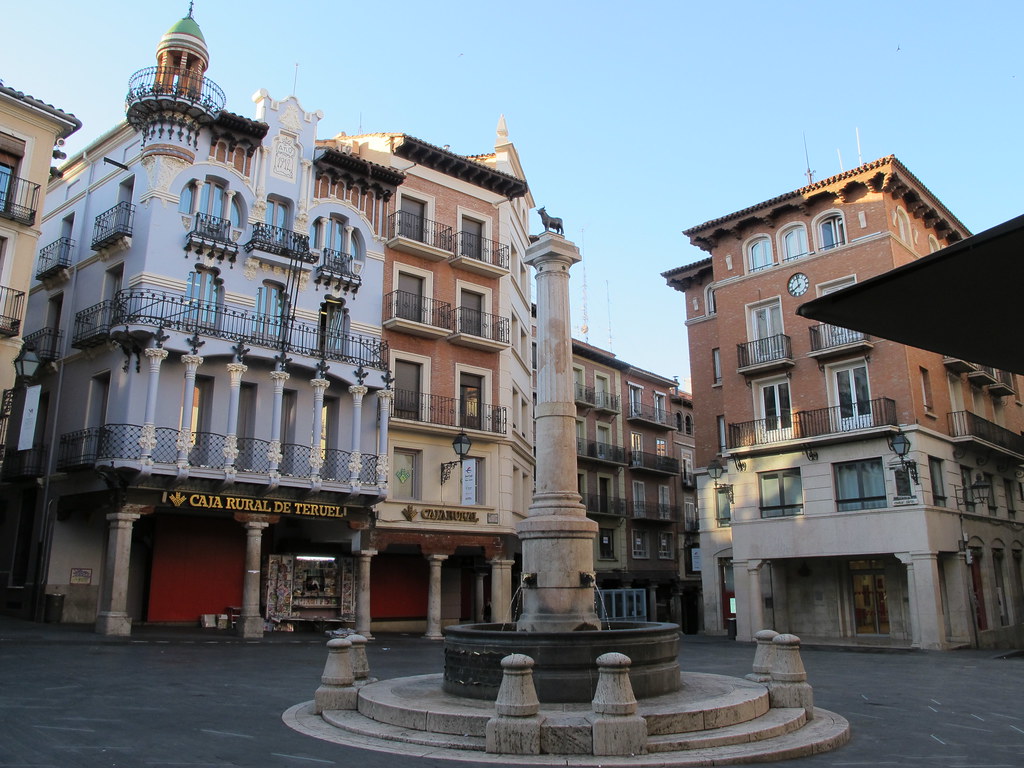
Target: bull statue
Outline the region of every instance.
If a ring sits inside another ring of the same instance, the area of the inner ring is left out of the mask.
[[[545,230],[545,232],[550,231],[560,235],[564,234],[562,218],[552,217],[547,214],[545,207],[540,207],[538,212]]]

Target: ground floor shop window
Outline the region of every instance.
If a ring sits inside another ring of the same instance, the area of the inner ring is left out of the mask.
[[[890,631],[887,603],[886,576],[883,562],[879,560],[850,561],[851,581],[852,585],[855,629],[856,634],[887,635]]]
[[[354,558],[311,555],[269,555],[267,563],[267,574],[266,617],[272,621],[329,619],[355,621]]]

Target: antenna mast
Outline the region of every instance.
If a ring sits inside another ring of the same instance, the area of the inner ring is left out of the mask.
[[[813,184],[813,176],[814,172],[810,169],[809,162],[809,156],[807,146],[806,137],[806,133],[803,134],[803,139],[805,154],[806,169],[805,174],[808,180],[808,184]]]
[[[613,353],[613,346],[612,323],[611,314],[610,291],[608,282],[606,279],[606,298],[608,322],[608,351]]]
[[[860,141],[859,128],[855,128],[857,146],[858,162],[858,166],[863,164],[861,153],[861,145]]]

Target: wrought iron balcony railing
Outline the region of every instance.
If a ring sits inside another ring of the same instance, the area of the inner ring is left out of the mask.
[[[663,522],[675,522],[679,516],[679,510],[678,506],[669,504],[664,504],[657,502],[651,502],[644,499],[635,499],[630,502],[631,517],[635,518],[651,520]]]
[[[92,250],[100,250],[125,237],[130,237],[133,233],[135,206],[128,202],[121,202],[95,217],[92,245]]]
[[[1017,455],[1024,456],[1024,435],[1016,433],[972,413],[967,411],[948,412],[947,418],[950,435],[957,438],[972,437],[1003,449]]]
[[[630,467],[634,469],[643,469],[661,473],[675,474],[679,474],[680,470],[680,464],[678,459],[672,457],[637,451],[630,451],[629,460]]]
[[[151,100],[171,100],[195,106],[214,117],[224,109],[226,98],[224,92],[216,83],[192,71],[175,67],[164,67],[154,66],[137,71],[130,79],[128,93],[126,97],[126,108],[130,109],[134,104]]]
[[[822,324],[809,327],[811,351],[822,351],[828,349],[862,343],[870,341],[870,337],[862,332],[826,324]]]
[[[252,228],[250,239],[245,245],[245,251],[250,252],[257,249],[269,253],[309,264],[316,263],[318,257],[310,252],[308,235],[301,234],[291,230],[263,223],[255,223]]]
[[[471,232],[460,231],[457,236],[457,242],[456,255],[474,259],[506,270],[509,268],[510,252],[509,246],[482,237]]]
[[[619,516],[624,516],[626,512],[626,501],[622,498],[598,494],[590,494],[583,498],[588,514],[597,514]]]
[[[103,301],[76,313],[71,345],[77,349],[84,349],[102,344],[109,338],[113,317],[114,301]]]
[[[454,310],[454,332],[475,336],[506,344],[509,343],[509,319],[505,318],[466,307],[459,307]]]
[[[62,237],[40,250],[37,263],[36,278],[41,280],[54,275],[70,266],[75,242],[71,238]]]
[[[383,370],[386,366],[387,355],[385,343],[376,338],[338,332],[330,329],[277,316],[254,315],[251,311],[225,306],[216,303],[196,301],[182,295],[150,290],[126,290],[118,293],[112,317],[113,325],[145,325],[192,334],[235,340],[269,349],[284,349],[289,352]],[[78,320],[76,315],[76,340]],[[111,323],[108,319],[107,330]]]
[[[776,417],[732,424],[728,426],[728,448],[738,448],[771,444],[780,442],[896,425],[897,421],[895,400],[887,398],[878,398],[843,405],[785,414]]]
[[[193,221],[193,228],[189,234],[190,238],[201,239],[224,245],[238,247],[232,238],[232,225],[230,220],[203,213],[195,213]]]
[[[621,400],[620,396],[612,393],[601,391],[596,391],[594,404],[596,409],[613,413],[619,413],[621,409]]]
[[[417,241],[441,250],[451,252],[453,248],[454,237],[451,227],[404,211],[396,211],[388,217],[388,239],[401,238]]]
[[[52,328],[44,328],[24,336],[23,340],[26,345],[32,344],[41,362],[51,362],[60,358],[61,349],[62,331]]]
[[[595,389],[578,382],[574,383],[575,400],[576,404],[592,407],[596,404]]]
[[[5,218],[31,227],[35,222],[38,205],[40,185],[31,181],[10,175],[2,175],[0,179],[0,218]]]
[[[501,434],[506,434],[506,411],[505,407],[399,389],[395,391],[393,417],[401,419],[444,426],[459,427]]]
[[[792,355],[790,336],[783,334],[779,334],[737,345],[738,359],[738,368],[745,368],[791,359]]]
[[[666,427],[670,426],[670,419],[668,409],[632,402],[629,405],[628,419],[637,421],[641,421]]]
[[[45,464],[46,454],[45,447],[40,444],[29,449],[5,451],[3,455],[3,464],[0,470],[0,477],[5,481],[12,481],[36,478],[42,477],[45,471]]]
[[[581,438],[577,438],[577,456],[605,462],[620,464],[625,464],[626,460],[625,451],[622,447],[607,443],[594,440],[588,440]]]
[[[396,290],[384,297],[384,307],[385,319],[398,319],[407,320],[453,331],[453,309],[450,303],[437,300],[406,291]]]
[[[21,331],[22,318],[24,309],[25,295],[24,291],[18,291],[6,286],[0,286],[0,336],[14,337]]]

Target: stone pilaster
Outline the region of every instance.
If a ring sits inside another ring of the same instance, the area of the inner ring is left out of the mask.
[[[362,420],[362,408],[364,398],[368,391],[367,387],[363,385],[351,385],[348,390],[352,397],[353,409],[351,440],[350,477],[350,483],[354,488],[361,484],[362,459],[361,444]]]
[[[148,365],[147,394],[143,427],[139,442],[141,450],[141,457],[144,462],[151,461],[151,455],[156,446],[155,427],[155,417],[158,394],[161,365],[169,354],[166,349],[151,347],[144,350]]]
[[[182,467],[187,467],[189,452],[193,443],[193,431],[195,426],[192,422],[194,397],[196,389],[195,384],[197,371],[204,361],[203,357],[195,354],[183,354],[180,359],[186,368],[185,377],[185,383],[182,406],[182,424],[177,443],[177,464]]]
[[[430,568],[428,595],[428,609],[426,633],[424,637],[428,639],[442,639],[441,626],[441,569],[443,561],[447,559],[447,555],[431,554],[427,556]]]
[[[272,406],[271,440],[268,449],[268,458],[271,474],[276,474],[282,458],[281,447],[281,423],[283,404],[283,394],[285,382],[291,377],[286,371],[277,370],[271,372],[270,376],[274,386]]]
[[[373,556],[377,554],[376,550],[364,549],[357,554],[358,562],[357,590],[356,599],[356,615],[355,628],[357,633],[368,639],[373,639],[371,633],[371,561]]]
[[[247,366],[240,363],[229,363],[227,367],[230,385],[225,447],[224,446],[225,467],[232,467],[238,455],[237,442],[237,428],[239,409],[240,391],[242,376],[247,370]]]
[[[131,618],[127,613],[127,600],[132,528],[135,521],[153,508],[135,504],[123,504],[118,512],[108,513],[108,539],[106,557],[100,599],[100,610],[97,616],[95,629],[98,634],[112,636],[129,636],[131,632]]]
[[[389,484],[389,452],[388,448],[389,422],[394,396],[394,392],[388,388],[377,392],[379,407],[379,419],[378,442],[378,485],[385,487]]]
[[[322,378],[315,378],[310,381],[314,396],[313,411],[313,425],[310,450],[310,465],[314,476],[319,476],[324,462],[324,458],[321,443],[321,435],[323,427],[323,407],[325,392],[330,385],[329,380]]]
[[[246,535],[245,570],[243,581],[243,601],[241,615],[237,627],[238,634],[244,638],[262,638],[264,628],[260,610],[260,577],[262,532],[270,525],[268,521],[250,519],[243,522]]]

